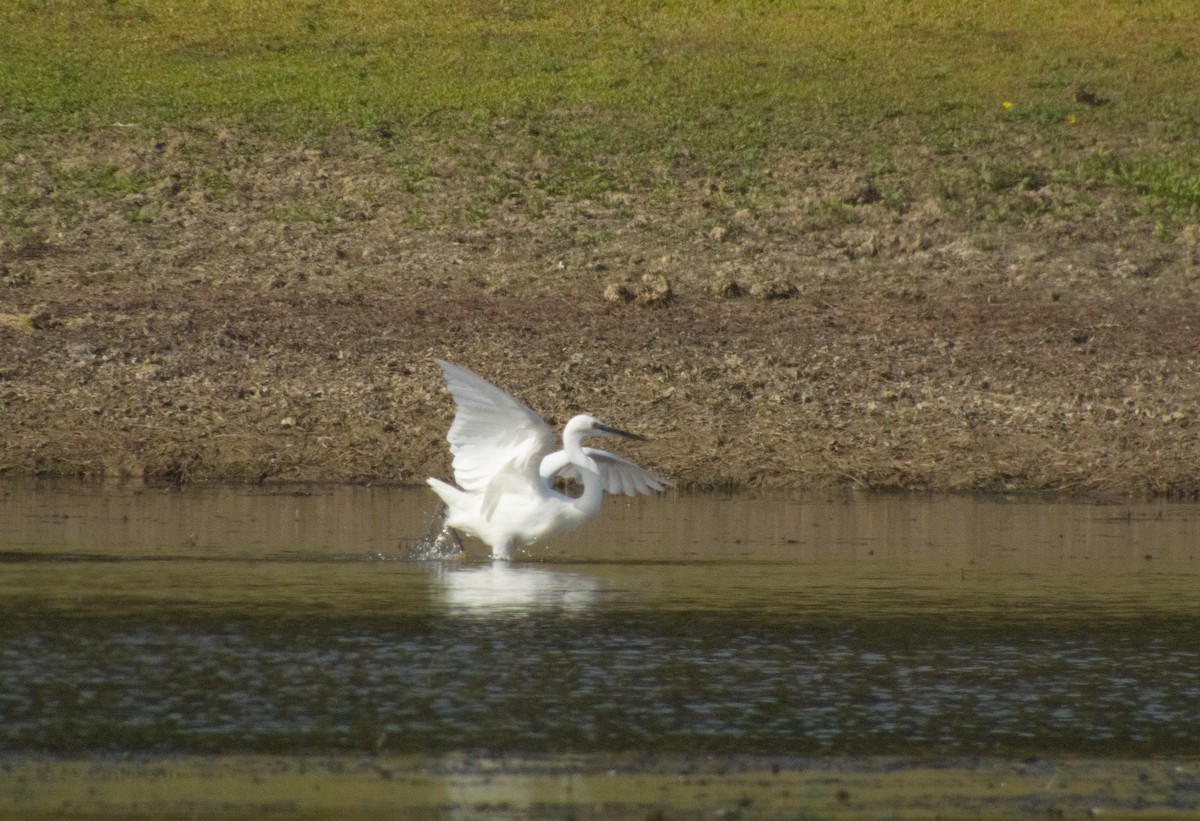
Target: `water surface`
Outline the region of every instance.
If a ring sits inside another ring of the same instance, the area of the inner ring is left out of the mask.
[[[1162,502],[1099,505],[1058,501],[843,494],[762,498],[683,496],[611,501],[581,535],[530,552],[519,561],[409,562],[401,558],[432,521],[434,499],[426,492],[375,488],[157,488],[59,483],[0,485],[0,750],[14,752],[445,752],[462,749],[546,753],[646,750],[667,753],[986,755],[1074,754],[1127,756],[1200,754],[1200,506]]]

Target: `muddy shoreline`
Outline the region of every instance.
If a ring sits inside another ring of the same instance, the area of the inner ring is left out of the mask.
[[[606,819],[749,817],[766,819],[795,817],[797,812],[818,814],[821,818],[906,817],[977,818],[1080,817],[1129,812],[1140,818],[1185,818],[1198,807],[1196,761],[1119,759],[992,759],[820,758],[729,756],[697,758],[643,755],[492,756],[465,754],[422,758],[394,756],[171,756],[77,759],[5,759],[7,789],[0,791],[0,806],[29,818],[58,817],[62,811],[88,818],[217,815],[228,819],[300,814],[312,818],[341,817],[347,811],[398,814],[411,818],[443,818],[447,813],[476,819],[503,819],[534,816]]]
[[[552,199],[533,212],[519,190],[489,201],[486,214],[470,211],[484,183],[449,153],[417,188],[397,177],[386,146],[361,143],[316,152],[253,145],[230,133],[160,136],[127,129],[52,143],[9,162],[30,186],[73,162],[139,183],[67,205],[51,190],[4,230],[0,296],[0,472],[12,475],[70,475],[208,480],[414,483],[450,472],[444,437],[453,409],[432,358],[464,363],[526,401],[556,425],[581,409],[652,438],[627,453],[690,489],[854,487],[964,491],[1049,491],[1194,497],[1200,493],[1200,271],[1195,230],[1177,227],[1164,236],[1131,196],[1032,219],[980,219],[978,210],[922,190],[916,172],[902,201],[886,201],[857,168],[796,155],[778,162],[769,205],[747,210],[697,169],[679,168],[680,193],[667,204],[636,190],[590,200]],[[997,194],[992,209],[1057,195],[1049,181],[1034,192],[1020,188]]]

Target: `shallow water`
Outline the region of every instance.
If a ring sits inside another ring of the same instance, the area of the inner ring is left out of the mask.
[[[845,494],[751,499],[695,496],[610,501],[588,530],[514,562],[404,562],[405,547],[425,533],[435,509],[427,492],[368,488],[160,488],[34,482],[0,485],[0,752],[443,752],[461,749],[545,753],[645,750],[675,753],[1196,756],[1200,750],[1200,506],[1165,502],[1107,505],[1054,501]]]

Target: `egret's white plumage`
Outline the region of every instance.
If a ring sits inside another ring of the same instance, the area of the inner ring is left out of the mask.
[[[529,407],[463,366],[436,359],[458,408],[446,439],[450,444],[457,487],[431,477],[426,481],[447,505],[446,528],[461,530],[489,544],[494,559],[509,559],[513,547],[531,544],[579,527],[597,513],[604,491],[629,495],[661,491],[667,481],[615,454],[582,445],[584,438],[606,436],[643,438],[608,426],[588,414],[575,416],[564,426],[562,450],[552,451],[557,440],[542,418]],[[559,476],[579,483],[584,491],[576,498],[560,492],[553,487]]]

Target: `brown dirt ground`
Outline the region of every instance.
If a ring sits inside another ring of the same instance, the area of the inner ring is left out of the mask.
[[[997,192],[963,192],[970,159],[915,153],[902,196],[884,197],[852,159],[780,156],[759,201],[750,205],[682,157],[662,174],[675,187],[557,198],[539,186],[553,159],[511,160],[500,145],[423,149],[428,159],[416,174],[386,139],[358,138],[324,150],[303,150],[216,128],[164,135],[117,127],[102,133],[47,143],[8,162],[0,181],[9,200],[26,203],[0,225],[0,472],[230,479],[413,482],[450,472],[444,436],[453,410],[432,357],[464,363],[520,397],[556,424],[582,409],[653,439],[621,450],[689,488],[795,488],[827,485],[964,490],[1054,490],[1194,496],[1200,493],[1200,233],[1193,224],[1163,232],[1133,194],[1060,188],[1051,178]],[[60,181],[111,168],[120,190],[71,193]],[[1037,164],[1035,148],[1016,145],[1014,153]]]

